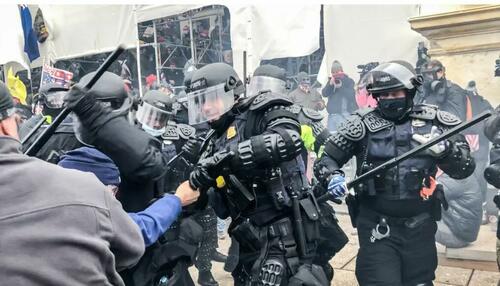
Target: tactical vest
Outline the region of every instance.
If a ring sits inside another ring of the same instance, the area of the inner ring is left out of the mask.
[[[271,168],[267,166],[263,166],[250,170],[230,170],[250,193],[255,197],[253,202],[245,207],[240,202],[245,199],[240,197],[242,193],[235,191],[229,191],[225,193],[229,200],[233,202],[240,214],[251,219],[256,225],[264,225],[278,216],[282,215],[289,201],[288,192],[293,189],[302,192],[308,187],[307,179],[305,176],[305,165],[300,155],[290,161],[281,163],[277,168]],[[250,139],[250,137],[260,134],[256,127],[248,125],[248,119],[254,111],[250,110],[246,111],[236,116],[234,120],[222,135],[216,138],[212,136],[206,147],[202,157],[209,157],[216,152],[236,146],[240,142]],[[277,197],[283,199],[280,201],[276,202]]]
[[[357,174],[360,175],[387,161],[405,153],[417,147],[419,143],[412,139],[412,134],[429,134],[434,124],[443,131],[447,130],[447,125],[451,126],[459,122],[459,118],[448,118],[449,113],[442,113],[431,107],[416,107],[407,120],[403,122],[396,123],[383,119],[374,111],[357,111],[357,115],[361,117],[366,133],[356,139],[361,142],[361,147],[357,153]],[[437,170],[437,163],[435,158],[422,152],[396,166],[366,181],[360,190],[363,195],[376,196],[389,200],[420,199],[420,191],[424,185],[424,180],[435,177]]]

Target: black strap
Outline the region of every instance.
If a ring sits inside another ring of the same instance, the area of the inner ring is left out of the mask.
[[[290,111],[283,108],[279,108],[281,109],[274,109],[268,112],[264,115],[263,121],[265,126],[266,126],[271,122],[279,118],[290,118],[296,120],[297,120],[297,116],[293,113]]]
[[[274,131],[280,135],[284,141],[285,145],[286,153],[289,154],[294,154],[295,150],[295,144],[293,139],[286,129],[282,128],[274,128],[273,131]]]
[[[267,160],[268,159],[270,154],[268,153],[263,135],[257,135],[259,136],[254,136],[250,138],[251,142],[253,154],[255,161],[255,162],[259,163]]]

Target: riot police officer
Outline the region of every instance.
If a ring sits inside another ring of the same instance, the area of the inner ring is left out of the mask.
[[[50,123],[62,110],[63,102],[63,98],[68,89],[58,84],[53,83],[49,83],[42,86],[37,97],[35,107],[41,114],[34,116],[20,126],[20,137],[23,138],[31,131],[40,120],[44,120],[45,124],[40,127],[30,139],[23,144],[23,151],[27,150],[37,137],[48,127]],[[65,152],[81,147],[82,145],[76,138],[74,133],[72,120],[69,116],[59,126],[53,135],[35,156],[40,159],[52,163],[57,164],[61,155]]]
[[[437,255],[435,243],[436,220],[440,220],[442,196],[434,180],[438,167],[453,178],[458,179],[467,177],[474,172],[475,164],[470,154],[469,147],[463,135],[456,135],[380,174],[367,180],[356,187],[356,195],[348,197],[349,211],[354,223],[357,227],[360,246],[356,264],[356,276],[360,285],[431,285],[437,265]],[[371,72],[372,81],[367,89],[378,102],[377,109],[364,109],[356,111],[345,121],[340,124],[337,132],[326,141],[324,154],[315,166],[315,173],[326,188],[342,197],[347,191],[345,180],[340,168],[353,156],[357,157],[357,174],[360,175],[390,159],[402,154],[429,140],[445,130],[460,123],[459,119],[455,116],[431,106],[419,105],[414,106],[413,101],[416,90],[421,83],[412,66],[405,61],[394,61],[380,65]]]
[[[316,264],[322,266],[325,273],[329,281],[332,281],[334,272],[332,267],[329,262],[345,245],[349,240],[338,224],[334,209],[326,202],[319,203],[320,213],[320,221],[319,228],[320,236],[318,246],[319,251],[317,251],[313,261]],[[330,133],[322,123],[323,116],[318,112],[314,110],[294,104],[286,108],[296,116],[301,126],[301,136],[304,143],[304,147],[301,153],[303,161],[306,163],[308,159],[308,150],[318,153],[320,147],[324,145],[325,140],[329,137]],[[273,65],[261,65],[255,71],[250,81],[247,94],[254,95],[266,90],[278,93],[284,93],[288,89],[285,74],[285,70]],[[325,189],[317,187],[313,189],[318,197],[324,194]]]
[[[285,108],[293,104],[282,94],[266,91],[243,99],[244,86],[232,67],[223,63],[213,63],[194,72],[189,92],[187,96],[188,101],[190,125],[207,121],[212,129],[209,133],[202,149],[201,158],[190,176],[191,188],[202,190],[201,198],[209,187],[215,188],[212,201],[216,202],[214,207],[222,218],[231,216],[232,220],[228,233],[239,242],[239,263],[232,273],[235,285],[328,285],[321,267],[311,264],[316,250],[315,242],[318,236],[318,212],[304,174],[304,165],[300,156],[302,145],[300,137],[300,126],[295,115]]]
[[[142,129],[160,141],[163,154],[167,157],[170,164],[164,178],[165,190],[174,191],[184,181],[188,179],[189,174],[198,158],[203,137],[206,132],[203,128],[197,130],[193,127],[183,123],[182,113],[188,112],[182,102],[177,102],[169,96],[157,90],[150,90],[143,97],[137,113],[137,120],[141,125]],[[184,209],[178,221],[172,226],[167,235],[168,239],[165,244],[175,252],[180,253],[177,249],[184,249],[186,254],[171,260],[182,260],[190,262],[182,265],[188,266],[194,263],[199,272],[198,283],[203,286],[218,285],[211,272],[212,265],[211,261],[214,256],[220,261],[224,259],[223,255],[217,252],[216,216],[213,209],[209,206],[202,209]],[[183,220],[189,217],[193,219],[203,231],[203,235],[197,238],[193,237],[189,240],[182,243],[179,236],[175,236],[175,230]],[[165,250],[166,255],[169,255],[169,251]],[[188,272],[186,267],[183,271]]]

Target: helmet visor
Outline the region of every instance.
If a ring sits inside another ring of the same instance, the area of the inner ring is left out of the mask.
[[[278,93],[282,94],[286,94],[286,82],[282,80],[276,78],[264,76],[255,76],[251,78],[250,83],[247,90],[247,95],[252,96],[257,94],[262,91],[267,90]]]
[[[59,109],[63,107],[63,103],[64,103],[63,99],[67,92],[65,91],[56,91],[54,92],[49,92],[45,95],[45,99],[44,101],[45,105],[49,108],[55,109]]]
[[[395,78],[404,85],[406,89],[411,89],[415,87],[412,80],[417,76],[403,65],[397,63],[393,63],[389,62],[390,63],[385,63],[381,64],[369,72],[375,76],[376,72],[381,72]],[[382,81],[383,76],[378,80]]]
[[[191,92],[187,95],[189,124],[192,125],[215,120],[219,118],[233,107],[234,103],[234,95],[233,90],[225,91],[225,84],[220,84],[218,85]]]
[[[144,101],[138,108],[136,116],[137,120],[141,123],[153,129],[158,130],[162,129],[166,126],[171,114],[171,113],[156,107]]]

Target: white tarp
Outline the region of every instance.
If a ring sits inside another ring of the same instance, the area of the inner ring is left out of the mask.
[[[77,57],[111,51],[116,48],[119,44],[123,44],[128,47],[133,47],[136,43],[136,32],[134,16],[134,5],[40,5],[47,25],[49,30],[49,37],[46,42],[40,45],[42,57],[53,60]]]
[[[264,5],[227,5],[230,11],[231,17],[231,39],[233,54],[233,66],[241,77],[243,70],[243,51],[247,51],[247,73],[252,73],[262,60],[287,57],[298,57],[308,55],[312,53],[319,48],[320,13],[321,5],[286,5],[271,3]]]
[[[421,35],[411,29],[407,19],[418,15],[418,5],[324,5],[324,20],[325,54],[319,74],[318,81],[325,85],[330,72],[331,63],[337,59],[342,64],[344,71],[356,81],[359,79],[356,66],[374,61],[382,62],[393,60],[405,60],[415,65],[417,58],[417,46],[419,41],[426,41]]]
[[[28,69],[27,58],[24,52],[24,44],[23,31],[21,22],[19,9],[17,5],[7,4],[0,4],[0,27],[4,27],[0,33],[0,65],[12,62],[18,63]]]

